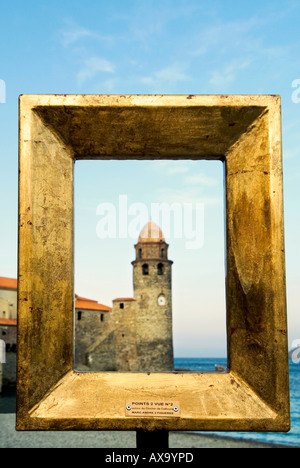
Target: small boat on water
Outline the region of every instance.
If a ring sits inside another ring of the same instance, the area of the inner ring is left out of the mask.
[[[225,365],[215,364],[215,371],[218,372],[226,372],[226,368],[223,366]]]

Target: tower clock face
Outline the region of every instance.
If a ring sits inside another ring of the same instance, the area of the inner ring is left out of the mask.
[[[163,306],[164,306],[166,301],[164,295],[160,294],[162,295],[159,295],[158,300],[158,305]]]

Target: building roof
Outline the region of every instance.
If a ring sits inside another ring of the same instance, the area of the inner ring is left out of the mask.
[[[75,295],[75,308],[78,309],[96,310],[101,311],[111,311],[112,309],[113,308],[98,303],[97,301],[81,297],[76,294]],[[8,289],[17,290],[17,279],[8,278],[4,277],[0,277],[0,289]],[[1,325],[3,321],[4,320],[9,320],[7,319],[1,319]],[[13,323],[10,324],[13,325]]]
[[[165,242],[165,238],[160,227],[154,222],[151,220],[145,225],[141,231],[138,241],[140,243],[154,243]]]
[[[81,301],[92,302],[97,303],[97,301],[96,300],[92,300],[87,298],[81,297],[76,294],[75,293],[75,298],[77,301]]]
[[[10,289],[17,290],[17,280],[15,279],[3,277],[0,277],[0,288],[6,289]]]
[[[16,326],[17,324],[17,320],[15,319],[9,319],[1,318],[0,321],[0,327],[1,325],[10,326],[8,325],[12,326]]]
[[[94,301],[86,300],[76,300],[75,303],[75,309],[92,310],[99,311],[103,311],[108,312],[112,310],[112,308],[98,303]]]

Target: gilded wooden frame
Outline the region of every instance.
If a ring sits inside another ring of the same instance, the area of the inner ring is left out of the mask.
[[[149,430],[288,431],[290,425],[283,213],[280,98],[276,96],[150,96],[26,95],[20,97],[19,222],[17,430]],[[224,161],[226,178],[227,303],[228,373],[78,373],[73,370],[73,169],[75,159],[131,159],[211,159]],[[125,401],[146,399],[176,401],[180,403],[180,418],[129,417],[125,415]]]

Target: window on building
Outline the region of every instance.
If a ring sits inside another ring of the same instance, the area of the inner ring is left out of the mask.
[[[161,258],[165,258],[165,250],[163,247],[160,251],[160,256]]]
[[[124,309],[124,303],[120,303],[120,309]]]
[[[142,259],[143,255],[142,248],[139,248],[138,253],[139,259]]]
[[[104,314],[101,314],[100,317],[100,321],[103,322],[104,320]]]
[[[143,264],[142,269],[143,275],[149,275],[149,265],[147,264]]]
[[[163,264],[161,263],[160,262],[157,266],[157,274],[159,275],[163,275]]]
[[[78,321],[80,321],[82,318],[82,312],[80,311],[78,311],[77,316]]]

